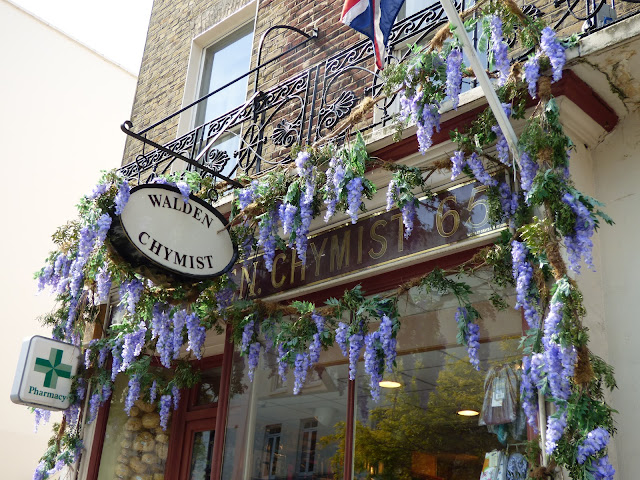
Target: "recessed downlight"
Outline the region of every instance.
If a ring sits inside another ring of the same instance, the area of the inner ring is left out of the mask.
[[[388,380],[384,380],[379,382],[380,387],[385,388],[397,388],[401,387],[401,384],[398,382]]]
[[[479,415],[479,412],[474,410],[461,410],[456,412],[458,415],[463,416],[470,417]]]

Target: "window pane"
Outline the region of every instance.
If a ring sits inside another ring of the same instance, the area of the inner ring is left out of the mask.
[[[209,47],[205,51],[200,84],[199,98],[219,88],[247,72],[250,67],[250,59],[253,35],[252,24],[237,31],[224,40]],[[196,115],[197,126],[205,123],[223,114],[244,103],[247,91],[248,78],[244,78],[224,89],[201,103],[198,107]]]
[[[218,402],[219,396],[221,377],[221,367],[215,367],[201,372],[201,382],[199,386],[195,403],[197,406],[213,404]]]
[[[304,387],[297,396],[292,393],[294,380],[292,371],[288,371],[287,382],[283,383],[278,375],[274,357],[261,358],[261,364],[256,370],[253,384],[241,376],[242,384],[248,387],[245,393],[237,394],[231,397],[225,443],[223,479],[240,478],[264,479],[333,478],[335,472],[341,473],[341,466],[332,463],[339,448],[337,441],[344,429],[344,423],[346,419],[348,368],[338,347],[322,353],[319,364],[309,371]],[[243,366],[242,375],[246,375],[244,358],[240,356],[238,365]]]
[[[517,379],[518,342],[522,331],[520,313],[511,308],[498,312],[490,304],[488,297],[491,293],[489,286],[472,279],[475,283],[473,305],[481,314],[479,355],[481,371],[476,371],[469,362],[466,348],[457,345],[455,314],[458,304],[453,296],[424,295],[412,288],[408,301],[399,301],[402,326],[398,336],[398,350],[397,365],[392,374],[385,374],[385,379],[399,382],[398,388],[382,388],[380,402],[373,403],[368,390],[369,378],[363,374],[363,361],[359,365],[355,450],[355,474],[359,478],[371,475],[379,479],[412,478],[430,478],[463,480],[480,478],[486,453],[526,440],[526,429],[524,416],[518,405],[519,387],[516,382],[501,382],[502,378]],[[516,416],[514,423],[479,426],[479,419],[498,418],[513,411]],[[463,416],[457,412],[470,410],[473,416]]]
[[[98,476],[98,480],[112,480],[116,478],[147,478],[155,476],[159,478],[164,475],[165,464],[168,450],[169,430],[163,431],[159,424],[160,418],[156,410],[156,406],[139,401],[131,408],[131,417],[128,418],[124,410],[124,391],[127,385],[127,378],[121,374],[117,379],[114,386]]]
[[[214,440],[214,430],[209,431],[195,432],[194,435],[189,480],[209,480],[211,473],[211,465]]]

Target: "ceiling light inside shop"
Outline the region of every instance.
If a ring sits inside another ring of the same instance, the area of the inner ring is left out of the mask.
[[[459,410],[461,411],[457,411],[456,413],[461,416],[465,416],[470,417],[479,415],[479,412],[474,410]]]
[[[399,382],[388,380],[383,380],[379,382],[380,387],[385,388],[398,388],[402,386]]]

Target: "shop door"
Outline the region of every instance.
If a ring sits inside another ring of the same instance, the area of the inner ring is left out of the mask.
[[[186,392],[180,406],[173,420],[169,459],[167,463],[166,478],[181,480],[210,480],[213,467],[213,456],[215,437],[215,430],[222,373],[221,356],[203,360],[201,383]]]

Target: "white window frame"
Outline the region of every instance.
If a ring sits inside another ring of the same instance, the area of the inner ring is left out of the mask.
[[[249,23],[253,23],[255,33],[255,21],[257,13],[257,0],[253,0],[225,19],[214,25],[192,40],[191,49],[186,75],[185,85],[182,108],[198,99],[200,84],[201,71],[205,49],[226,37]],[[184,135],[195,128],[196,108],[195,106],[180,114],[177,132],[178,137]]]

